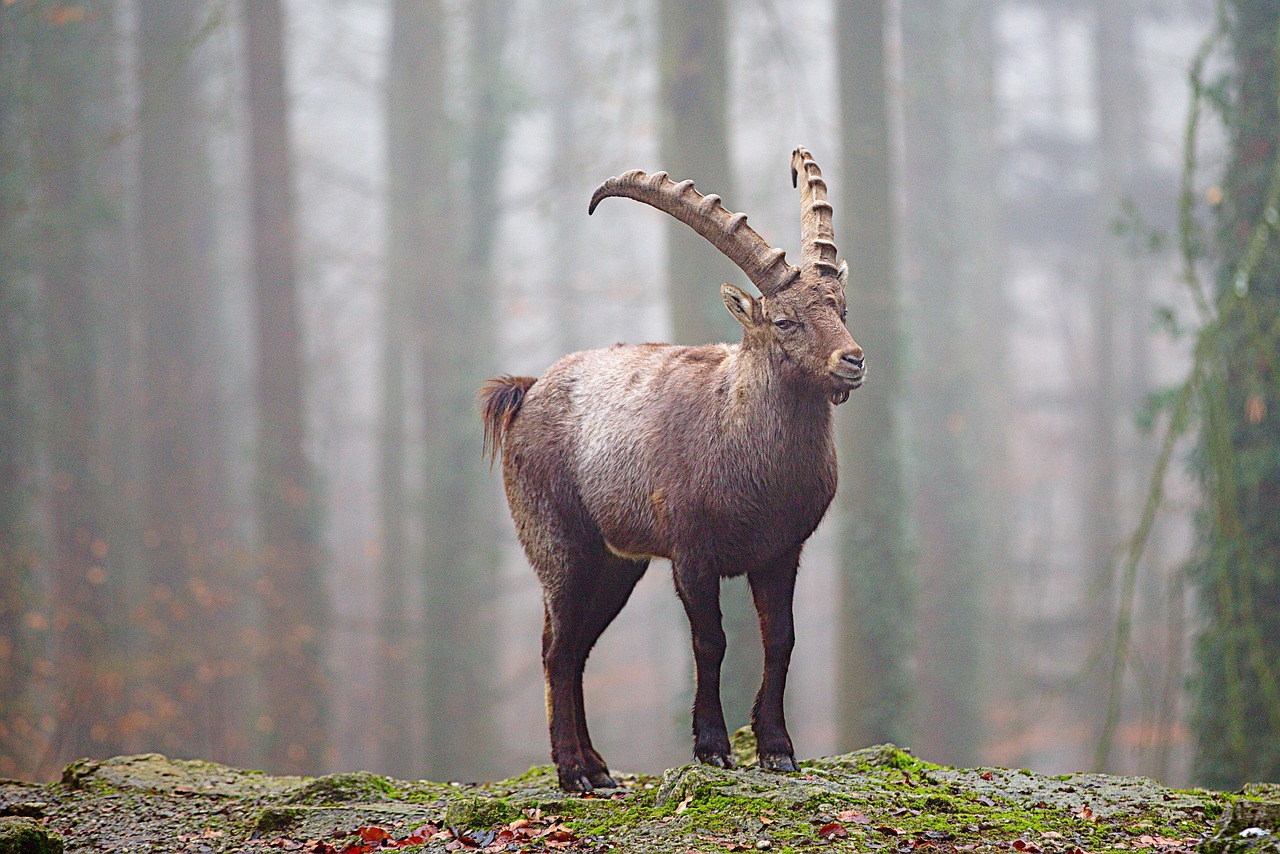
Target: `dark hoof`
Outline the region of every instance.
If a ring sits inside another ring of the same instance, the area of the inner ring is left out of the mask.
[[[701,763],[721,768],[732,769],[736,767],[732,759],[727,752],[714,752],[708,751],[696,753],[697,758]]]
[[[593,785],[583,768],[559,769],[558,774],[560,787],[567,792],[580,792],[584,793],[592,791]]]
[[[761,754],[759,758],[759,764],[762,769],[778,772],[791,773],[799,772],[799,768],[793,756],[786,754]]]
[[[618,788],[618,784],[609,774],[606,769],[602,771],[593,772],[588,775],[591,786],[595,788]]]

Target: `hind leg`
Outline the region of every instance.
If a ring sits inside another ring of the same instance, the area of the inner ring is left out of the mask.
[[[583,676],[586,660],[599,637],[624,606],[635,586],[648,567],[648,560],[634,561],[607,555],[599,566],[594,590],[585,614],[579,641],[581,660],[577,668],[574,687],[579,726],[578,737],[589,781],[595,788],[610,788],[616,786],[602,757],[592,746],[588,730],[583,697]]]
[[[578,688],[583,657],[580,652],[582,630],[587,603],[591,594],[588,574],[579,566],[566,563],[564,576],[558,584],[548,585],[544,582],[544,625],[542,650],[551,751],[561,787],[567,791],[588,791],[593,788],[580,734],[586,730]]]
[[[554,467],[542,467],[546,459],[522,455],[517,446],[504,448],[504,478],[513,518],[524,550],[541,583],[544,608],[542,652],[551,753],[561,787],[567,791],[588,791],[593,787],[579,734],[585,727],[577,684],[585,654],[580,651],[584,622],[595,586],[596,564],[607,555],[602,538],[574,494],[556,486],[558,474]],[[518,434],[508,444],[518,445]]]

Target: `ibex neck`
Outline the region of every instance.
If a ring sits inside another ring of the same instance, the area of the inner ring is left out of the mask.
[[[786,376],[771,352],[749,347],[744,343],[737,346],[726,360],[725,367],[729,380],[729,413],[732,420],[747,417],[758,419],[764,413],[780,424],[797,419],[807,422],[825,425],[829,419],[831,407],[825,395]]]

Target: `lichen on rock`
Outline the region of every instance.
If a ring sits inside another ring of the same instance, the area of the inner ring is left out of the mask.
[[[33,819],[26,817],[0,817],[0,854],[63,854],[64,848],[63,841],[57,834],[51,833],[42,825]]]

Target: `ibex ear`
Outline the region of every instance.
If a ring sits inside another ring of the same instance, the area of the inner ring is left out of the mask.
[[[722,299],[730,312],[745,328],[752,328],[757,322],[758,310],[756,300],[744,291],[725,282],[720,288]]]
[[[848,278],[848,265],[846,260],[842,259],[839,263],[838,268],[838,278],[842,292],[846,290]]]

